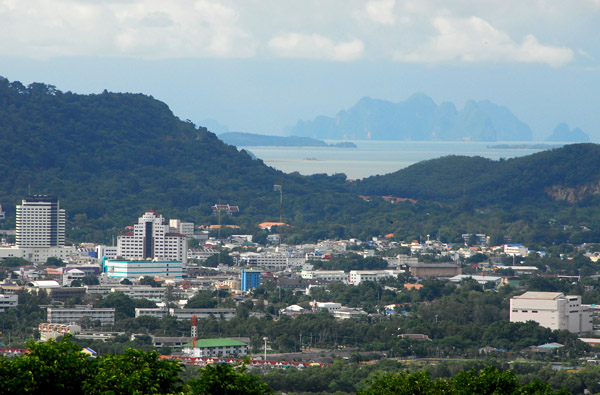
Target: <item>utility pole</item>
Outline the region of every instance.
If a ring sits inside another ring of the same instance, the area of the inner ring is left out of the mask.
[[[282,189],[282,184],[283,183],[274,185],[274,191],[279,191],[280,193],[280,221],[278,222],[282,223],[283,222],[282,218],[283,218],[282,197],[282,193],[283,187]],[[282,182],[281,180],[280,182]]]

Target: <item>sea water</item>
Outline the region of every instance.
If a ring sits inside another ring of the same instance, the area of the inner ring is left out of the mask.
[[[519,146],[531,146],[544,143],[520,142],[504,142],[500,143],[478,142],[427,142],[405,141],[353,141],[358,148],[308,147],[238,147],[250,151],[267,165],[287,173],[296,172],[305,175],[321,173],[331,174],[344,173],[350,179],[358,179],[376,175],[388,174],[404,168],[418,162],[450,155],[479,156],[496,160],[503,158],[507,159],[531,154],[542,151],[544,148],[515,148]],[[509,148],[493,148],[500,145],[511,147]],[[335,143],[339,141],[327,141],[327,143]]]

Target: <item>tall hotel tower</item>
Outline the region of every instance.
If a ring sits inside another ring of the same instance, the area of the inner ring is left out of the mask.
[[[37,195],[29,195],[22,200],[22,204],[16,206],[16,243],[17,247],[64,247],[65,243],[65,227],[66,217],[64,209],[60,209],[57,196]]]

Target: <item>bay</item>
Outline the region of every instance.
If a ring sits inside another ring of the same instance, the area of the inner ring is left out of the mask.
[[[371,176],[391,173],[421,161],[452,155],[479,156],[496,160],[502,158],[506,159],[523,156],[542,151],[544,149],[532,148],[492,148],[498,145],[509,146],[543,144],[536,142],[504,142],[500,143],[480,142],[427,142],[405,141],[353,141],[358,148],[308,147],[238,147],[250,151],[267,165],[287,173],[296,172],[305,175],[321,173],[331,174],[342,173],[346,174],[349,179],[359,179]],[[326,143],[333,143],[340,142],[331,140]]]

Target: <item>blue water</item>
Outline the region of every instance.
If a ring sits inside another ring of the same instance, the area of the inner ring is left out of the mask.
[[[333,174],[338,173],[345,173],[349,179],[359,179],[374,175],[391,173],[421,161],[451,155],[479,156],[497,160],[501,158],[510,158],[529,155],[543,150],[540,149],[496,149],[487,147],[499,144],[536,144],[531,142],[501,143],[469,142],[429,142],[397,141],[354,141],[358,148],[333,148],[295,147],[239,147],[249,150],[257,157],[263,160],[265,164],[288,173],[296,171],[301,174],[308,175],[319,173]],[[333,144],[338,141],[326,141]]]

